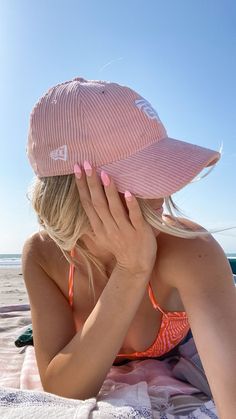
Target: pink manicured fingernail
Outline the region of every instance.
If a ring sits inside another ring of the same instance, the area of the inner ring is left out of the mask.
[[[84,163],[84,168],[87,175],[90,176],[92,175],[92,168],[89,162],[85,160]]]
[[[108,176],[105,171],[102,170],[101,173],[101,179],[103,183],[104,186],[108,186],[110,184],[110,180]]]
[[[132,199],[132,195],[129,191],[125,191],[125,199],[126,197],[127,201],[131,201]]]
[[[76,163],[74,166],[74,172],[76,177],[80,179],[82,175],[82,173],[79,165]]]

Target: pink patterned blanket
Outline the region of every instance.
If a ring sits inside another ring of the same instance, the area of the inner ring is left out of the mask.
[[[92,398],[84,401],[59,397],[43,391],[39,375],[33,346],[16,347],[14,342],[26,329],[31,323],[30,305],[14,305],[0,307],[1,328],[0,341],[0,417],[16,419],[25,417],[25,410],[21,407],[27,407],[27,417],[38,418],[46,416],[52,417],[99,418],[127,417],[146,418],[164,418],[169,419],[180,418],[212,418],[217,419],[217,413],[202,365],[195,346],[193,339],[180,346],[179,356],[173,356],[161,361],[154,359],[139,360],[111,368],[105,380],[97,398]]]

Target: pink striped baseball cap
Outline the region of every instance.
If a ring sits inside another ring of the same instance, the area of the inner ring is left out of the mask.
[[[204,168],[215,164],[222,157],[220,152],[169,137],[156,111],[148,101],[130,88],[114,82],[95,80],[87,80],[81,77],[77,77],[71,80],[58,84],[49,89],[38,101],[31,112],[28,136],[27,153],[29,160],[34,172],[39,178],[51,176],[73,174],[75,162],[82,166],[84,160],[88,160],[100,176],[102,169],[111,176],[119,192],[123,193],[128,190],[137,197],[150,199],[168,196],[179,190],[194,179]]]

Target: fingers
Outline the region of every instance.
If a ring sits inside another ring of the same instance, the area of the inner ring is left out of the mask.
[[[76,181],[82,204],[87,214],[94,232],[98,231],[101,225],[105,226],[107,231],[110,232],[116,227],[120,229],[127,229],[133,226],[137,230],[142,227],[144,221],[141,210],[135,196],[132,196],[131,202],[124,199],[124,205],[122,202],[121,198],[113,181],[109,176],[107,176],[108,184],[103,184],[105,174],[102,170],[101,179],[94,168],[92,168],[92,172],[90,176],[86,175],[85,171],[81,170],[82,174],[80,179],[76,178]],[[126,208],[128,208],[128,212],[127,214]]]
[[[129,217],[132,224],[135,229],[137,230],[142,229],[145,221],[138,202],[135,196],[129,193],[131,192],[127,191],[125,193],[125,197],[127,205],[129,212]]]
[[[82,204],[87,214],[95,234],[100,229],[102,225],[106,227],[107,232],[112,232],[116,228],[128,230],[132,226],[138,229],[142,226],[144,221],[140,207],[135,197],[133,195],[131,201],[126,200],[123,206],[123,204],[113,180],[103,171],[101,173],[101,179],[94,168],[92,166],[90,175],[85,175],[85,171],[81,170],[82,174],[81,178],[76,180]],[[128,215],[124,206],[124,205],[128,208]],[[107,180],[104,185],[103,182]]]
[[[91,196],[89,188],[87,182],[87,177],[85,171],[80,166],[76,164],[74,167],[75,177],[77,187],[79,192],[80,200],[85,211],[89,219],[92,228],[94,232],[100,231],[99,230],[103,226],[103,222],[96,211],[94,205],[93,205]],[[78,171],[80,171],[80,179],[78,176]]]
[[[107,231],[111,231],[118,226],[115,220],[112,215],[110,207],[114,207],[114,197],[110,198],[114,195],[115,190],[119,199],[120,199],[117,191],[113,182],[110,182],[109,187],[103,187],[102,183],[100,178],[96,172],[96,171],[92,166],[92,172],[90,176],[86,175],[85,171],[81,168],[82,175],[80,179],[76,178],[76,182],[79,192],[81,202],[86,212],[93,230],[97,235],[100,228],[105,226]],[[120,204],[122,210],[125,212],[121,205],[121,202],[117,202]],[[113,203],[108,202],[109,197]],[[127,214],[125,219],[128,219]],[[115,213],[118,212],[116,208]]]
[[[109,185],[104,185],[104,189],[108,202],[110,211],[116,223],[120,229],[126,230],[132,226],[136,228],[139,228],[143,221],[144,221],[141,210],[135,196],[130,194],[131,201],[123,198],[124,194],[119,194],[112,178],[107,175],[103,170],[101,173],[102,182],[104,180],[109,180]],[[127,213],[126,208],[129,208]]]
[[[123,194],[119,193],[114,182],[112,178],[110,177],[102,170],[101,173],[101,177],[104,188],[104,190],[107,200],[109,207],[110,212],[115,221],[117,225],[120,229],[128,228],[130,225],[129,212],[127,209],[127,205],[126,201],[123,196]]]

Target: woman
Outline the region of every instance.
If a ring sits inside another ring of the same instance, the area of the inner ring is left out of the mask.
[[[169,138],[157,113],[147,101],[132,89],[115,83],[77,78],[55,85],[43,95],[33,108],[30,119],[27,153],[36,177],[32,190],[31,201],[43,230],[26,239],[22,254],[22,269],[31,307],[35,352],[42,385],[45,390],[65,397],[84,399],[97,395],[111,366],[128,360],[167,356],[192,332],[220,417],[230,419],[236,411],[236,377],[234,364],[236,344],[234,321],[236,317],[235,290],[230,266],[223,250],[208,231],[201,226],[184,218],[174,217],[171,206],[177,210],[171,195],[189,183],[205,167],[212,166],[220,159],[220,153],[206,148]],[[162,215],[164,202],[171,215]]]

